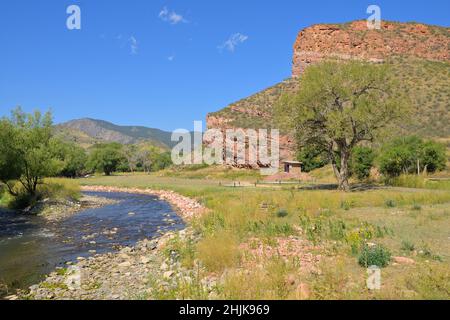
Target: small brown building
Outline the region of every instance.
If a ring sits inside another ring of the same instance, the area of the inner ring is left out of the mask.
[[[285,161],[283,162],[284,166],[284,172],[287,173],[298,174],[302,173],[302,163],[297,161]]]

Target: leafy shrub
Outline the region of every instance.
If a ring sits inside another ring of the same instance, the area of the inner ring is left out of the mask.
[[[391,208],[395,208],[397,205],[397,203],[393,200],[390,199],[385,202],[386,207]]]
[[[117,170],[120,165],[126,161],[125,157],[123,156],[122,145],[115,143],[111,143],[107,144],[101,144],[95,145],[90,155],[86,166],[89,170],[97,172],[102,172],[108,176]]]
[[[332,219],[328,221],[328,238],[329,238],[333,240],[341,240],[345,238],[347,230],[347,226],[345,222],[341,220],[336,220]]]
[[[349,211],[352,207],[353,203],[349,201],[344,200],[346,201],[341,201],[341,208],[346,211]]]
[[[374,151],[370,148],[366,147],[357,147],[352,151],[351,166],[351,170],[354,175],[361,181],[367,179],[370,175],[371,170],[374,165],[375,155]]]
[[[42,197],[38,194],[32,195],[27,192],[23,191],[21,191],[16,194],[9,203],[8,206],[12,209],[17,210],[21,210],[31,206],[34,206],[41,198]]]
[[[406,241],[402,241],[401,251],[402,250],[408,252],[413,252],[415,250],[415,246],[412,242]]]
[[[2,206],[7,207],[10,202],[12,198],[12,197],[9,193],[9,192],[2,188],[1,184],[0,187],[0,207]]]
[[[302,162],[302,170],[305,172],[310,172],[316,169],[322,168],[327,165],[329,161],[325,152],[319,148],[312,145],[309,145],[304,147],[298,152],[297,157],[298,161]]]
[[[435,172],[445,169],[447,160],[445,145],[432,141],[425,141],[420,138],[415,136],[397,139],[383,147],[379,160],[380,166],[380,171],[389,178],[397,177],[403,174],[414,174],[419,170],[422,172]]]
[[[11,197],[8,206],[13,209],[20,210],[31,206],[32,208],[39,201],[47,198],[54,200],[70,200],[77,201],[81,198],[80,188],[77,182],[73,180],[54,178],[49,178],[44,180],[44,182],[38,186],[36,193],[33,195],[26,191],[22,185],[17,183],[14,187],[14,191],[16,195]]]
[[[367,268],[371,266],[377,266],[383,268],[389,265],[391,258],[391,254],[389,250],[381,245],[371,246],[364,244],[361,249],[358,259],[358,262],[360,266]]]
[[[179,236],[177,236],[170,240],[167,244],[164,251],[165,256],[169,258],[175,253],[179,258],[183,266],[190,268],[194,268],[195,254],[195,242],[191,239],[182,240]]]
[[[289,214],[287,210],[285,209],[281,209],[276,212],[276,216],[279,218],[283,218],[288,216]]]

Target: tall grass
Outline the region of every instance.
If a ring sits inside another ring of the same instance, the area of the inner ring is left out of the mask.
[[[394,178],[391,179],[387,182],[393,186],[399,187],[414,188],[425,188],[426,184],[426,180],[423,176],[415,175],[401,175],[401,176]]]
[[[433,212],[434,217],[439,210],[446,210],[450,201],[450,193],[445,190],[415,190],[388,188],[361,192],[345,193],[330,191],[286,190],[273,188],[227,188],[219,186],[215,180],[194,180],[151,176],[125,176],[105,177],[83,180],[84,184],[161,189],[169,189],[194,198],[210,209],[208,213],[192,222],[193,228],[203,236],[199,244],[175,244],[187,267],[197,258],[207,270],[221,277],[224,281],[219,289],[219,297],[230,299],[296,299],[300,297],[297,286],[289,286],[286,277],[292,274],[296,277],[296,285],[301,281],[305,281],[300,274],[301,267],[295,266],[277,257],[269,261],[248,261],[240,258],[246,254],[240,251],[240,244],[256,237],[266,243],[276,244],[276,238],[299,237],[317,244],[332,258],[326,260],[320,274],[315,274],[308,280],[311,287],[311,299],[329,299],[392,298],[401,297],[405,282],[401,268],[389,267],[383,270],[386,289],[378,295],[368,292],[365,285],[366,270],[358,265],[357,253],[362,243],[373,242],[384,245],[397,255],[406,234],[410,234],[420,227],[423,236],[437,241],[448,236],[442,221],[430,219],[425,214]],[[433,277],[411,289],[419,296],[441,295],[442,277]],[[422,209],[413,211],[419,218],[409,217],[413,206]],[[423,226],[417,225],[420,217],[427,220]],[[189,294],[185,286],[180,286],[182,295]],[[445,246],[440,253],[446,258]],[[395,207],[388,207],[386,203],[395,203]],[[447,218],[443,213],[437,217]],[[444,272],[448,272],[448,267],[444,267]],[[193,297],[197,295],[194,290]]]
[[[389,180],[388,183],[393,186],[399,187],[412,188],[428,189],[435,190],[450,190],[450,180],[431,180],[423,176],[413,175],[401,175],[401,176]]]
[[[13,209],[23,209],[30,206],[34,206],[39,200],[48,199],[59,201],[64,200],[71,200],[75,201],[79,200],[81,196],[80,187],[77,181],[61,178],[49,178],[44,180],[43,183],[39,184],[37,188],[36,194],[32,195],[29,194],[20,183],[16,183],[13,189],[16,195],[11,195],[5,191],[0,199],[0,205],[8,206]]]
[[[238,270],[234,270],[228,273],[225,279],[222,289],[222,295],[224,299],[239,300],[278,300],[282,299],[295,298],[295,278],[292,285],[287,279],[290,274],[295,272],[293,266],[281,259],[277,258],[273,258],[272,260],[267,262],[264,266],[248,271]]]
[[[42,196],[57,200],[79,200],[81,196],[80,186],[77,180],[74,180],[62,178],[48,178],[44,180],[44,182],[39,188],[39,192],[41,192]]]
[[[223,271],[227,268],[232,267],[238,263],[239,259],[238,243],[233,234],[225,231],[221,231],[206,237],[197,244],[197,256],[207,269],[212,272],[219,272]]]

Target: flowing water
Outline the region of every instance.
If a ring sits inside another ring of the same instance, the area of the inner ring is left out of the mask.
[[[76,262],[78,257],[87,257],[117,250],[122,246],[131,246],[140,240],[155,238],[168,231],[184,229],[184,223],[167,202],[161,201],[157,197],[149,195],[118,193],[87,192],[86,195],[103,197],[119,201],[118,203],[98,208],[84,210],[60,222],[48,222],[42,218],[34,216],[26,216],[15,213],[0,212],[0,296],[5,293],[5,287],[11,294],[16,289],[23,289],[41,281],[58,266],[64,266],[68,262]]]

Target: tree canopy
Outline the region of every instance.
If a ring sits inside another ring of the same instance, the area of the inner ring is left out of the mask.
[[[3,119],[0,124],[1,128],[0,139],[0,181],[7,185],[11,193],[15,193],[12,188],[12,182],[17,179],[26,191],[31,195],[35,195],[37,187],[44,177],[54,175],[58,169],[58,163],[51,151],[50,145],[52,134],[52,116],[49,111],[43,115],[38,111],[31,114],[24,113],[19,107],[13,111],[10,119]]]
[[[97,145],[91,153],[88,162],[87,166],[90,170],[94,171],[101,172],[108,176],[117,170],[120,164],[125,162],[125,158],[122,151],[122,146],[117,143],[110,143],[108,144],[101,144]]]
[[[383,146],[379,159],[380,171],[388,177],[396,177],[405,174],[409,174],[425,172],[434,172],[445,169],[447,160],[445,145],[431,141],[427,141],[415,136],[410,136],[396,139],[393,141]]]
[[[365,63],[357,61],[327,61],[320,64],[308,67],[300,79],[300,89],[297,93],[283,96],[275,110],[275,117],[277,121],[289,126],[295,133],[299,149],[306,147],[316,149],[318,153],[325,152],[332,166],[341,190],[349,190],[349,164],[352,150],[362,142],[374,142],[385,129],[394,124],[400,119],[405,120],[408,113],[408,106],[396,96],[396,85],[391,79],[388,66]]]

